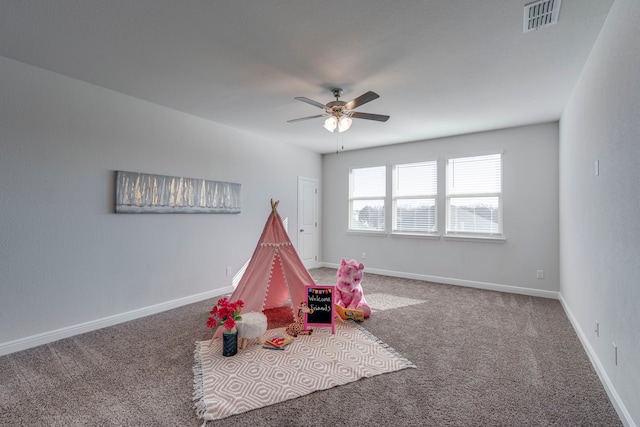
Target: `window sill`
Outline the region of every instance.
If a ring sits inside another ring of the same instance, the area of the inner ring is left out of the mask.
[[[385,237],[389,234],[388,233],[384,231],[380,231],[360,230],[352,230],[351,229],[347,230],[347,235],[355,235],[364,236],[362,235],[381,237]]]
[[[461,241],[487,243],[506,243],[506,237],[502,236],[485,236],[463,235],[448,235],[428,234],[406,233],[389,233],[385,231],[353,230],[347,230],[346,234],[351,235],[381,237],[385,237],[390,236],[394,238],[424,239],[429,240],[438,240],[442,238],[449,241]]]
[[[441,236],[438,234],[432,234],[408,233],[392,232],[391,235],[394,238],[411,238],[424,239],[439,240]]]
[[[503,236],[494,236],[496,237],[488,236],[482,236],[460,235],[445,235],[444,238],[445,240],[458,241],[471,241],[475,242],[498,243],[505,243],[507,239]]]

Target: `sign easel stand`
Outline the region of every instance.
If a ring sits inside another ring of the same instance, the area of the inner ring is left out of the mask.
[[[334,286],[330,285],[324,286],[306,286],[306,292],[307,306],[313,310],[313,313],[305,313],[304,318],[304,327],[306,331],[308,326],[321,327],[330,327],[333,335],[335,332],[334,301]]]

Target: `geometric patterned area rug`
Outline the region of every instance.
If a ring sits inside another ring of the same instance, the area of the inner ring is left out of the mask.
[[[222,339],[217,339],[197,342],[194,357],[194,399],[198,417],[206,421],[219,419],[296,398],[319,390],[323,390],[355,381],[359,379],[396,371],[415,366],[356,323],[336,321],[334,335],[328,327],[316,327],[311,335],[300,335],[283,350],[272,350],[261,348],[264,338],[284,333],[285,328],[269,329],[263,337],[249,341],[249,345],[232,357],[222,357]]]

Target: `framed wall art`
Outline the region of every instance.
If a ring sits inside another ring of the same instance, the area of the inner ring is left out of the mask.
[[[125,171],[116,171],[116,213],[205,213],[236,214],[241,212],[241,184],[193,178],[177,177]]]

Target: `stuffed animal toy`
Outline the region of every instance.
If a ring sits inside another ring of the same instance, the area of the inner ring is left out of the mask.
[[[370,317],[371,313],[371,309],[366,301],[361,284],[363,273],[364,265],[353,260],[347,261],[343,258],[337,272],[336,297],[335,303],[346,309],[361,310],[366,318]]]
[[[309,308],[306,303],[307,302],[302,302],[300,306],[298,307],[298,311],[295,322],[288,325],[285,330],[287,334],[293,337],[297,337],[299,335],[311,335],[313,329],[304,330],[304,313],[313,313],[313,309]]]

